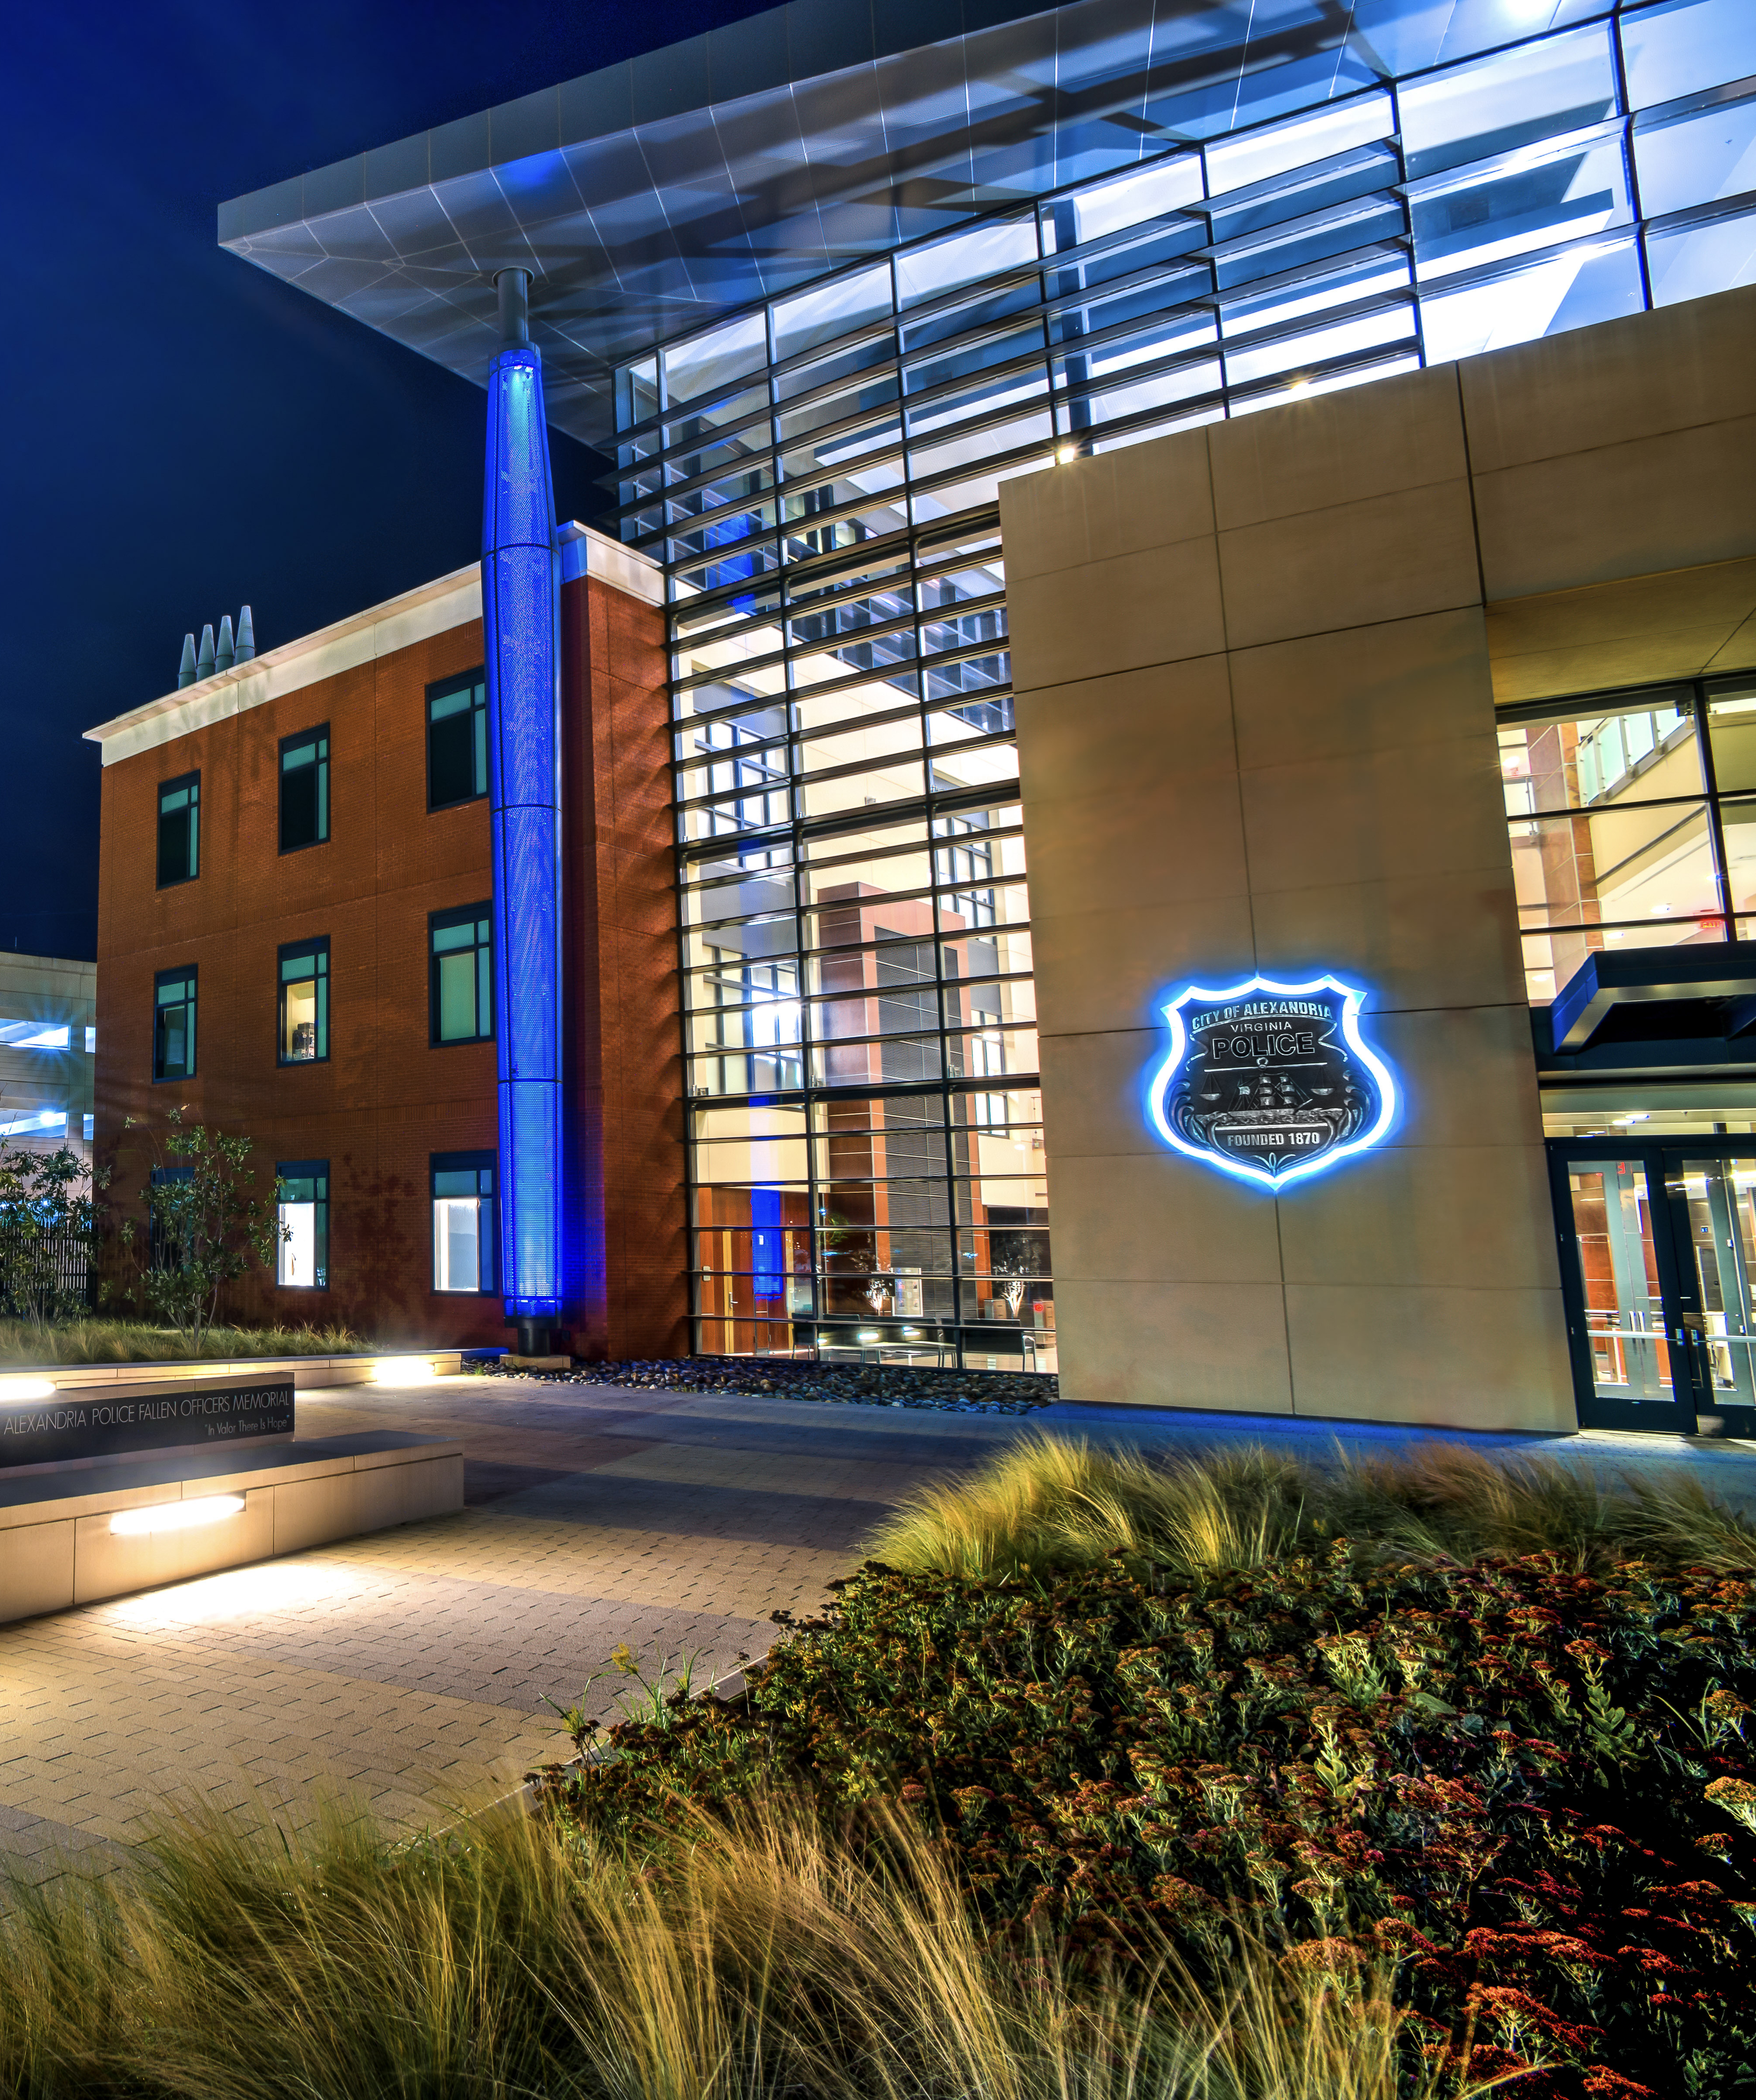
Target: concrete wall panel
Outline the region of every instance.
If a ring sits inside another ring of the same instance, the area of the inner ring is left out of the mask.
[[[0,1529],[0,1619],[24,1618],[69,1607],[73,1603],[76,1519],[63,1520]]]
[[[1064,1389],[1072,1397],[1097,1404],[1132,1404],[1282,1414],[1294,1412],[1288,1365],[1282,1288],[1277,1285],[1185,1281],[1147,1286],[1113,1279],[1057,1275],[1057,1334]]]
[[[1570,1370],[1556,1292],[1540,1288],[1518,1290],[1287,1285],[1285,1299],[1298,1412],[1321,1417],[1428,1424],[1438,1427],[1567,1433],[1577,1427]]]
[[[1467,479],[1460,478],[1220,532],[1218,540],[1227,643],[1234,650],[1297,637],[1455,608],[1480,602],[1480,593]]]
[[[1749,563],[1756,551],[1756,293],[1745,292],[1286,406],[1005,483],[1000,498],[1009,571],[1063,1391],[1069,1397],[1556,1432],[1575,1414],[1493,718],[1498,651],[1502,695],[1595,669],[1725,667],[1756,613]],[[1369,987],[1368,1029],[1402,1078],[1403,1112],[1375,1155],[1271,1197],[1160,1146],[1145,1117],[1145,1083],[1166,1048],[1157,1008],[1178,982],[1313,976],[1327,968]],[[1225,654],[1216,642],[1211,576],[1223,588]]]
[[[1297,400],[1275,412],[1253,414],[1213,425],[1207,432],[1216,523],[1223,532],[1465,477],[1468,470],[1455,374],[1444,367],[1388,378],[1374,386]]]
[[[1008,514],[1006,558],[1008,581],[1013,586],[1042,572],[1058,574],[1068,565],[1097,562],[1211,533],[1214,525],[1206,434],[1199,430],[1173,435],[1151,448],[1149,456],[1136,447],[1099,454],[1077,477],[1028,476],[1018,483]]]
[[[1547,457],[1476,476],[1476,488],[1486,596],[1499,600],[1733,559],[1756,550],[1756,414],[1718,423],[1596,446],[1589,451]]]
[[[1008,615],[1015,644],[1021,637],[1035,685],[1057,684],[1187,657],[1209,655],[1225,646],[1216,545],[1211,536],[1088,562],[1036,579],[1010,599]],[[1177,607],[1176,625],[1167,638],[1162,611],[1167,602]]]

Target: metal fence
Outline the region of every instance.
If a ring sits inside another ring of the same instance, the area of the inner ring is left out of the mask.
[[[80,1233],[46,1233],[0,1226],[0,1316],[24,1318],[46,1309],[59,1312],[93,1309],[96,1302],[98,1271],[90,1238]]]

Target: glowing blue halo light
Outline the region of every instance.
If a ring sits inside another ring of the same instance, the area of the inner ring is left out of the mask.
[[[1221,989],[1187,985],[1161,1009],[1171,1033],[1169,1049],[1147,1080],[1147,1108],[1152,1126],[1165,1145],[1213,1168],[1274,1193],[1321,1174],[1378,1145],[1391,1130],[1399,1106],[1395,1074],[1360,1032],[1366,990],[1326,973],[1296,985],[1257,976]],[[1277,1154],[1308,1143],[1316,1148],[1308,1157],[1255,1158],[1227,1148],[1261,1143]],[[1291,1013],[1277,1009],[1282,1001],[1294,1003]]]
[[[555,1319],[563,1311],[561,835],[558,563],[539,352],[527,342],[502,348],[489,368],[482,580],[488,743],[495,1039],[496,1046],[502,1295],[507,1318]]]

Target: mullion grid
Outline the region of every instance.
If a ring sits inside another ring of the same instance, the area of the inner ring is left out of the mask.
[[[1012,318],[1021,323],[1033,315],[1044,325],[1040,365],[1046,382],[1046,404],[1052,414],[1048,449],[1057,458],[1070,457],[1107,439],[1123,439],[1198,414],[1231,415],[1235,401],[1240,408],[1260,405],[1266,396],[1283,394],[1296,376],[1295,372],[1234,385],[1227,375],[1228,350],[1254,346],[1249,338],[1229,338],[1222,324],[1208,351],[1220,363],[1220,386],[1212,395],[1147,408],[1108,421],[1092,418],[1092,398],[1106,386],[1118,388],[1174,368],[1181,357],[1193,362],[1202,346],[1171,353],[1138,373],[1132,367],[1120,367],[1111,375],[1073,379],[1058,391],[1055,384],[1057,357],[1065,361],[1088,354],[1085,338],[1073,337],[1057,341],[1047,324],[1050,312],[1064,313],[1081,302],[1081,292],[1050,291],[1049,272],[1081,269],[1132,240],[1149,239],[1155,227],[1191,215],[1187,207],[1175,208],[1050,256],[1041,249],[1043,211],[1057,200],[1041,199],[1033,213],[1039,245],[1038,267],[1033,271],[1014,267],[958,288],[903,314],[897,276],[897,251],[887,257],[891,276],[892,314],[887,324],[891,340],[890,355],[863,368],[858,374],[825,380],[821,389],[825,398],[854,380],[886,375],[895,385],[892,398],[899,423],[899,453],[902,473],[896,488],[875,493],[867,505],[851,501],[805,526],[801,519],[789,530],[780,514],[785,501],[779,456],[787,448],[780,436],[780,414],[793,415],[814,398],[814,390],[788,397],[783,404],[779,377],[821,360],[826,362],[862,342],[875,340],[885,332],[867,321],[844,338],[797,354],[783,366],[771,361],[766,368],[769,447],[766,454],[752,453],[750,472],[766,470],[769,488],[749,499],[751,505],[771,499],[776,505],[775,524],[751,539],[770,543],[775,557],[774,567],[755,572],[743,584],[726,584],[704,595],[735,598],[741,589],[774,587],[780,601],[771,615],[753,615],[748,625],[714,631],[713,639],[731,639],[771,623],[780,631],[782,649],[764,660],[770,668],[783,664],[786,683],[776,702],[788,708],[790,723],[783,746],[789,783],[795,790],[801,770],[796,762],[801,732],[792,727],[793,667],[796,656],[833,654],[833,643],[796,644],[789,637],[796,563],[784,559],[785,543],[832,527],[862,510],[886,504],[901,510],[904,522],[894,532],[875,538],[870,558],[880,558],[879,548],[907,545],[908,564],[895,580],[906,579],[912,599],[916,655],[908,670],[916,682],[913,706],[900,705],[893,718],[920,717],[919,762],[930,764],[927,717],[932,705],[927,697],[929,661],[922,646],[928,616],[921,603],[924,541],[949,542],[960,532],[975,538],[994,516],[991,503],[948,519],[922,523],[916,505],[917,493],[930,492],[932,486],[955,487],[959,481],[1021,462],[1045,448],[1033,444],[1016,458],[972,460],[962,467],[942,470],[920,488],[912,470],[913,443],[907,433],[913,411],[967,382],[952,380],[911,399],[903,393],[905,325],[929,316],[934,311],[954,309],[961,301],[972,303],[1008,285],[1036,279],[1036,305]],[[954,1330],[961,1364],[967,1347],[959,1273],[955,1127],[951,1110],[955,1091],[950,1077],[952,1034],[948,1026],[943,946],[938,936],[938,905],[935,903],[933,981],[937,1011]],[[799,887],[807,840],[832,827],[822,818],[806,819],[801,814],[795,792],[789,797],[790,823],[766,836],[787,838],[791,852],[796,955],[800,973],[800,1050],[808,1139],[811,1133],[811,1109],[833,1092],[810,1083],[813,1055],[811,1000],[805,995],[802,915]],[[1402,227],[1399,243],[1410,259],[1409,282],[1405,290],[1367,303],[1386,306],[1405,302],[1410,309],[1410,336],[1404,338],[1418,364],[1427,363],[1423,299],[1414,274],[1412,214],[1401,124],[1400,92],[1405,83],[1402,77],[1384,82],[1391,97],[1392,128],[1384,142],[1396,157],[1392,193],[1400,199]],[[1718,791],[1711,786],[1711,754],[1707,743],[1705,690],[1697,681],[1694,687],[1695,721],[1710,786],[1705,800],[1715,880],[1723,919],[1728,936],[1735,929]],[[1138,323],[1118,322],[1094,333],[1089,348],[1097,351],[1133,333],[1146,333],[1155,320],[1169,328],[1180,316],[1206,310],[1219,317],[1223,295],[1212,259],[1207,259],[1207,289],[1199,295],[1167,307],[1160,316],[1142,316]],[[1613,23],[1611,38],[1625,167],[1628,170],[1645,304],[1650,305],[1643,227],[1629,138],[1630,116],[1621,46]],[[1107,298],[1145,289],[1157,281],[1190,275],[1192,265],[1202,260],[1192,252],[1167,258],[1162,265],[1088,288],[1093,307]],[[814,1140],[806,1143],[814,1308],[819,1322],[823,1317],[823,1285],[825,1280],[820,1233],[823,1202]],[[1312,372],[1319,377],[1343,377],[1351,369],[1368,370],[1394,352],[1396,346],[1388,344],[1334,357]],[[1257,341],[1297,338],[1301,318],[1306,329],[1319,329],[1329,320],[1345,320],[1358,311],[1354,302],[1343,302],[1332,315],[1323,309],[1269,329]],[[860,542],[840,548],[814,550],[809,574],[827,574],[845,564],[849,571],[858,566]],[[938,800],[928,775],[926,795],[880,805],[887,823],[911,809],[918,809],[929,823],[929,854],[937,853],[937,841],[931,836],[931,813]],[[967,426],[947,426],[947,435],[983,423],[1003,424],[1016,413],[1029,412],[1030,403],[1006,404],[986,417],[973,417]],[[970,374],[971,387],[991,377],[995,383],[1029,369],[1038,361],[1028,355],[1006,362],[991,374]],[[1337,275],[1349,259],[1345,255],[1319,259],[1308,271],[1313,285],[1326,275]],[[664,561],[673,580],[677,570],[713,559],[713,550],[678,555]],[[914,356],[954,355],[964,336],[950,336],[942,343],[917,346]],[[1201,158],[1202,202],[1214,197],[1210,156],[1206,144],[1194,148]],[[955,660],[957,655],[1008,653],[1006,637],[997,638],[991,651],[972,645],[968,650],[944,653],[933,662]],[[836,430],[857,428],[863,419],[856,414],[812,434],[797,443],[833,436]],[[993,335],[1002,324],[998,320],[972,324],[966,339],[973,344]],[[695,439],[662,450],[661,461],[667,464],[673,453],[701,447],[708,441]],[[995,783],[988,799],[1008,799],[1017,792],[1016,784]],[[1037,1074],[1004,1074],[1009,1084],[1034,1087],[1040,1083]],[[970,564],[999,567],[1000,551],[970,557]],[[680,857],[701,851],[704,841],[677,840]],[[982,690],[982,698],[999,698],[1010,691],[1010,682]],[[671,410],[663,404],[648,422],[660,430]],[[933,609],[936,619],[943,622],[958,616],[955,607]],[[1088,183],[1061,193],[1067,200],[1099,186]],[[1447,290],[1473,280],[1476,272],[1463,273],[1446,283]],[[1357,199],[1340,200],[1334,208],[1339,216],[1359,202]],[[722,558],[736,558],[738,544],[733,541],[720,550]],[[1233,296],[1248,296],[1247,284],[1224,288]],[[687,683],[711,683],[713,673],[705,671]],[[834,692],[837,682],[802,690]],[[849,266],[849,272],[871,267],[871,258]],[[744,389],[757,382],[754,373],[737,383]],[[629,513],[647,506],[651,498],[629,504]],[[737,664],[727,666],[726,682],[735,681]],[[658,461],[642,460],[641,470],[649,473]],[[989,608],[1004,607],[1004,598],[989,599]],[[686,759],[677,753],[678,783]],[[668,527],[655,536],[661,541],[671,536]],[[736,514],[737,504],[724,505],[728,515]],[[846,772],[853,778],[862,768],[850,765]],[[858,674],[849,675],[849,686],[858,682]],[[751,426],[740,420],[739,434]],[[836,479],[833,468],[825,470],[829,479]],[[779,302],[763,302],[765,311]],[[874,682],[881,682],[881,673],[873,673]],[[686,690],[679,680],[675,693]]]
[[[933,1097],[939,1103],[942,1153],[942,1185],[946,1191],[945,1268],[951,1309],[942,1320],[921,1317],[923,1325],[948,1330],[956,1364],[961,1368],[969,1353],[969,1323],[964,1319],[960,1254],[960,1181],[973,1185],[978,1176],[957,1171],[955,1103],[960,1095],[1039,1089],[1039,1075],[1035,1070],[986,1074],[953,1070],[953,1043],[962,1045],[982,1030],[968,1018],[953,1025],[948,1014],[942,907],[944,897],[983,886],[972,876],[960,878],[941,871],[943,834],[935,827],[955,818],[958,809],[936,806],[939,798],[929,798],[925,845],[932,880],[928,891],[911,897],[907,891],[882,901],[930,902],[933,978],[919,989],[933,992],[939,1077],[936,1086],[889,1083],[880,1079],[857,1087],[836,1088],[812,1080],[813,1051],[831,1046],[880,1050],[886,1038],[881,1034],[856,1038],[816,1033],[813,1007],[837,995],[808,982],[808,964],[834,949],[806,942],[805,915],[822,911],[820,903],[802,901],[801,870],[812,865],[803,850],[810,837],[833,836],[836,826],[793,824],[790,875],[793,950],[799,1018],[797,1051],[804,1086],[761,1097],[804,1110],[805,1172],[813,1293],[813,1326],[820,1338],[826,1323],[828,1275],[823,1246],[827,1184],[820,1171],[817,1110],[836,1101],[872,1103],[891,1099]],[[705,977],[711,966],[691,964],[687,939],[743,922],[733,919],[690,925],[680,913],[679,967],[686,985]],[[701,1312],[699,1283],[705,1272],[698,1254],[690,1268],[694,1306],[690,1316],[695,1347],[699,1349],[704,1326],[727,1324],[727,1315]],[[690,1021],[695,1014],[717,1008],[686,1008],[684,1017],[686,1070],[693,1074],[699,1060],[719,1053],[695,1050],[690,1041]],[[697,1230],[692,1132],[688,1185],[692,1237]],[[996,889],[1022,878],[990,869],[987,883]],[[982,835],[996,845],[1021,834],[1017,827]],[[989,1336],[973,1352],[988,1357],[995,1354],[995,1337]],[[1025,973],[1012,973],[983,982],[1030,982]],[[1001,931],[1028,932],[1030,924],[1008,918]],[[845,996],[877,997],[878,986],[864,985]],[[747,1094],[714,1096],[717,1103],[757,1097]],[[880,944],[862,942],[848,952],[863,955]],[[748,1057],[752,1053],[749,1044],[724,1054]],[[887,821],[908,805],[899,804],[884,811]],[[980,807],[964,796],[961,807]],[[975,981],[965,977],[956,981],[963,987]]]
[[[1600,704],[1606,714],[1633,708],[1643,695],[1678,695],[1685,690],[1703,786],[1698,793],[1631,799],[1611,804],[1527,812],[1507,818],[1509,839],[1518,824],[1557,824],[1610,810],[1630,813],[1671,809],[1703,813],[1723,941],[1736,939],[1736,918],[1723,831],[1721,795],[1714,766],[1709,722],[1709,681],[1679,678],[1648,686],[1585,694],[1571,701],[1564,697],[1502,710],[1498,718],[1502,724],[1571,719],[1564,711],[1576,706],[1580,720]],[[1526,926],[1520,913],[1520,941],[1567,935],[1647,930],[1662,922],[1648,919],[1601,920],[1576,924],[1552,922]]]

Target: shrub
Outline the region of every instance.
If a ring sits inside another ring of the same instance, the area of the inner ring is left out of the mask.
[[[1170,1941],[1219,1993],[1241,1947],[1257,1942],[1330,1985],[1387,1961],[1446,2080],[1519,2076],[1520,2094],[1740,2093],[1756,2045],[1756,2012],[1744,1987],[1756,1888],[1756,1765],[1746,1738],[1756,1688],[1756,1595],[1746,1582],[1702,1568],[1669,1577],[1636,1562],[1604,1576],[1573,1569],[1555,1553],[1449,1568],[1383,1562],[1335,1541],[1325,1550],[1173,1581],[1109,1564],[991,1579],[867,1566],[823,1619],[793,1626],[739,1699],[677,1703],[663,1727],[637,1719],[611,1730],[608,1757],[545,1776],[549,1811],[599,1838],[630,1844],[656,1818],[682,1829],[783,1780],[807,1789],[827,1822],[872,1801],[908,1803],[949,1845],[984,1926],[1021,1949],[1048,1932],[1063,1960],[1100,1974]]]

